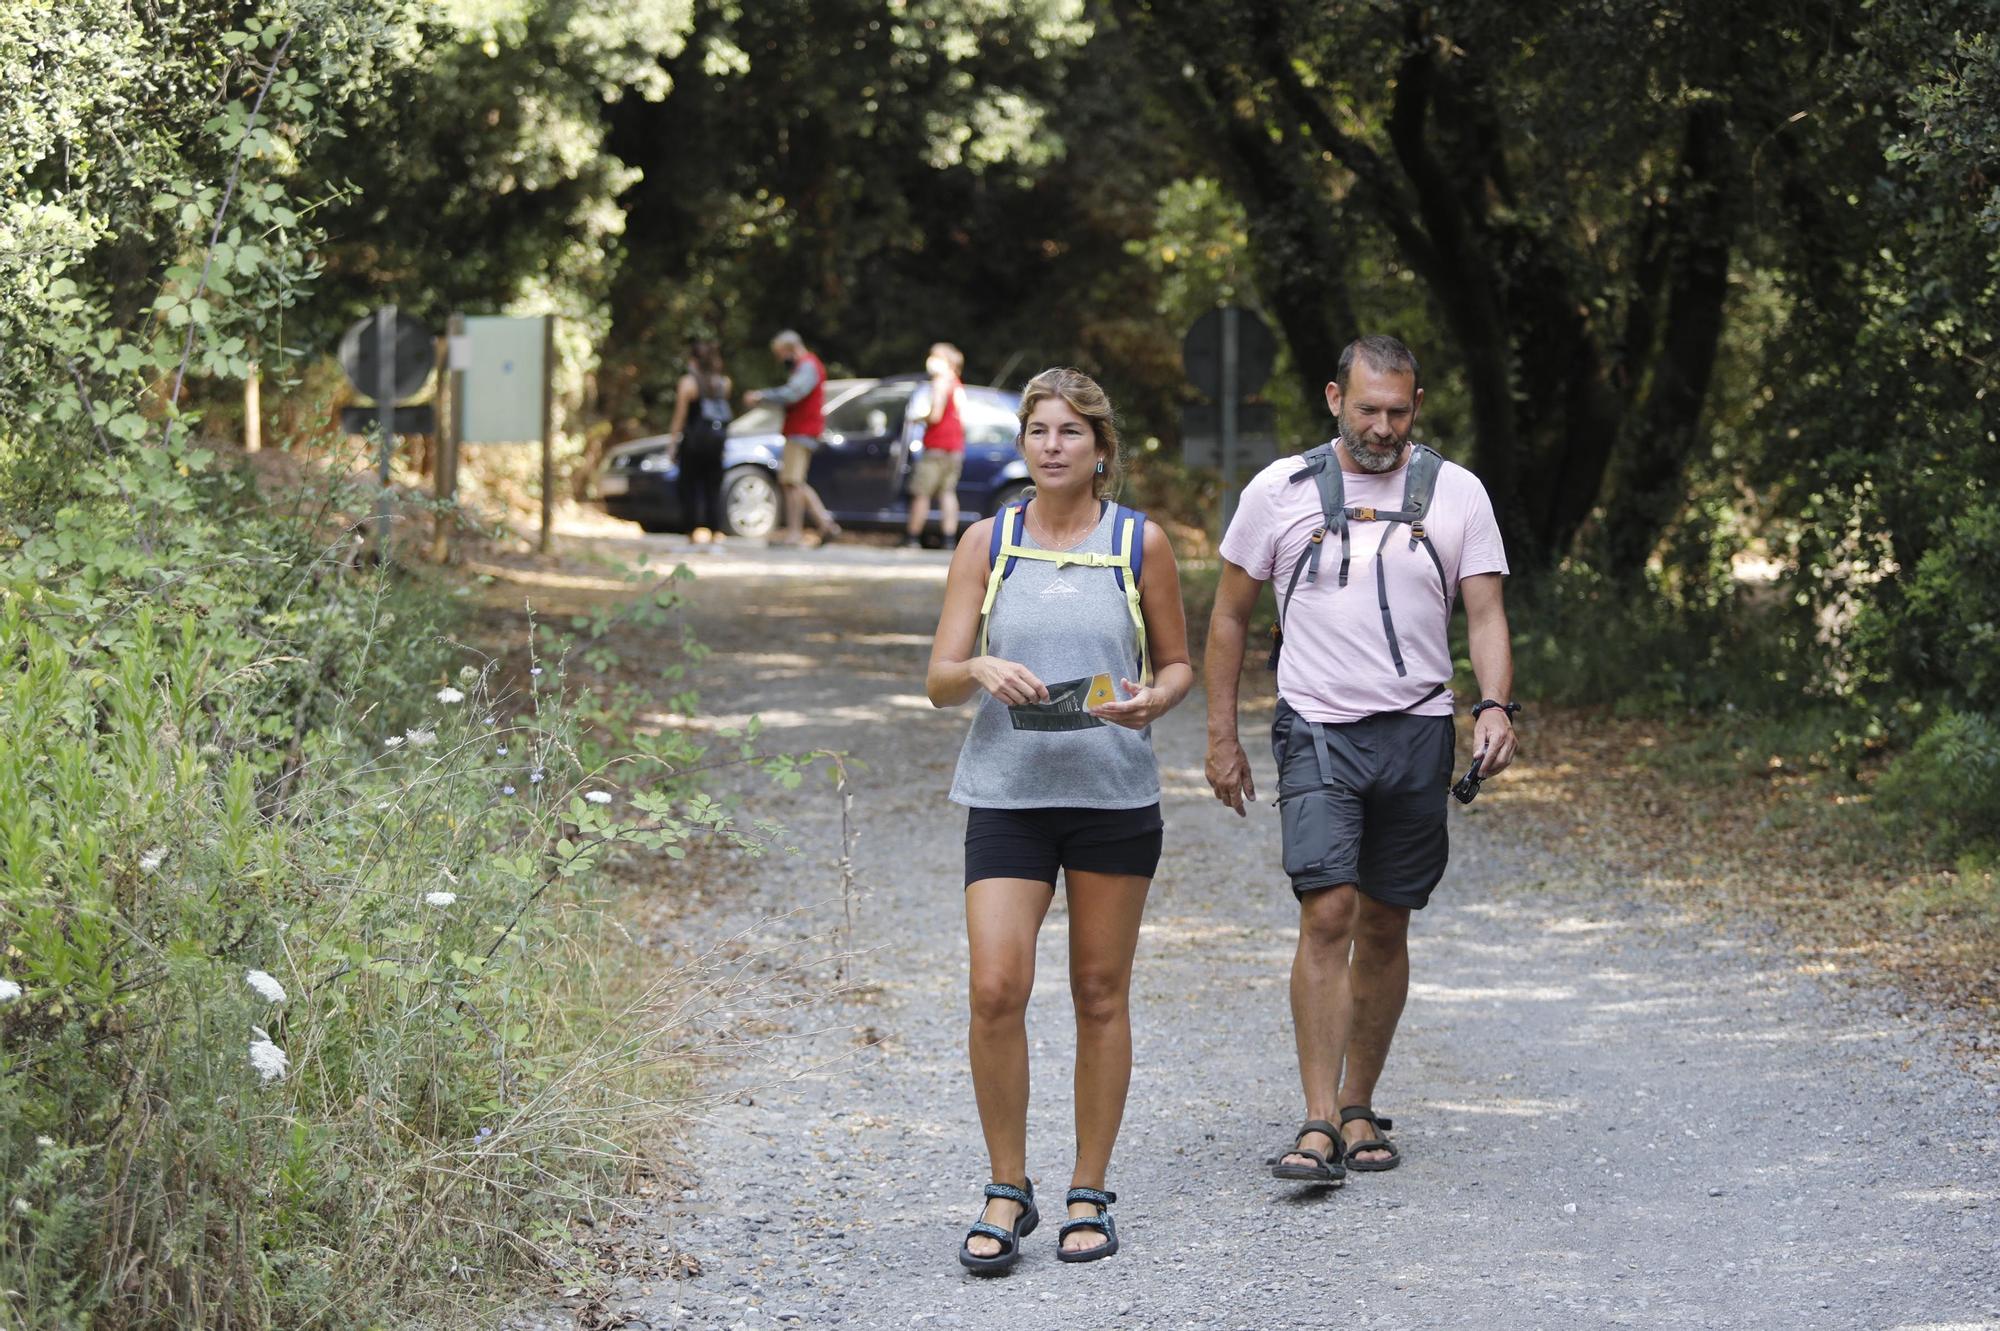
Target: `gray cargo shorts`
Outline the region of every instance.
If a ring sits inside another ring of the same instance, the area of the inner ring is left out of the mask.
[[[1452,717],[1386,713],[1350,723],[1309,723],[1281,699],[1273,726],[1272,749],[1277,766],[1284,867],[1296,895],[1351,882],[1375,901],[1415,910],[1423,908],[1443,874],[1448,858],[1447,801],[1455,753],[1455,733]]]

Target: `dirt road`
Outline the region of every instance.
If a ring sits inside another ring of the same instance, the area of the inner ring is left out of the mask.
[[[1203,715],[1199,693],[1155,730],[1166,788],[1167,845],[1136,963],[1134,1085],[1111,1181],[1124,1251],[1097,1265],[1058,1265],[1052,1218],[1010,1277],[979,1282],[953,1259],[986,1172],[963,1056],[965,964],[959,874],[963,814],[943,799],[967,716],[930,709],[920,682],[946,557],[845,547],[813,554],[737,549],[695,557],[694,622],[715,653],[697,673],[710,725],[761,715],[773,747],[843,749],[858,761],[854,993],[834,1001],[756,1014],[769,1037],[729,1074],[741,1092],[688,1143],[699,1180],[667,1202],[657,1222],[701,1268],[693,1278],[624,1288],[615,1306],[630,1327],[1549,1327],[2000,1328],[2000,1085],[1963,1069],[1922,1024],[1799,975],[1754,927],[1718,931],[1615,881],[1574,886],[1553,846],[1524,844],[1480,804],[1455,817],[1453,870],[1413,929],[1413,996],[1376,1106],[1396,1119],[1406,1165],[1329,1192],[1272,1181],[1263,1163],[1300,1117],[1284,987],[1297,916],[1278,865],[1276,811],[1240,821],[1213,801],[1200,775]],[[754,933],[778,966],[839,936],[839,806],[808,786],[784,815],[801,855],[755,861],[685,919],[699,937]],[[1029,1027],[1034,1063],[1029,1162],[1055,1216],[1070,1163],[1065,917],[1059,900],[1045,931]],[[1267,702],[1245,714],[1246,742],[1268,791]]]

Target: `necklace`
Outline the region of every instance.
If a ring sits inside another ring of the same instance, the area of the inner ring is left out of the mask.
[[[1093,515],[1086,524],[1074,532],[1060,537],[1041,522],[1039,513],[1031,504],[1026,512],[1031,532],[1039,543],[1050,550],[1067,551],[1086,538],[1098,523],[1100,517]]]

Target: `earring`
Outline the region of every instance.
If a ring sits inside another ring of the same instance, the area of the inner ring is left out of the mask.
[[[1096,463],[1096,474],[1103,475],[1105,471],[1104,463],[1101,460]]]

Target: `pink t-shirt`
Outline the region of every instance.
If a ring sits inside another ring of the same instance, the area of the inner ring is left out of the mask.
[[[1486,491],[1472,472],[1447,460],[1439,472],[1426,531],[1445,573],[1441,596],[1437,568],[1423,548],[1409,549],[1409,527],[1396,525],[1383,552],[1388,601],[1407,674],[1398,677],[1383,625],[1376,582],[1375,556],[1385,534],[1382,522],[1350,522],[1350,563],[1347,587],[1339,587],[1340,542],[1330,533],[1323,544],[1316,583],[1301,576],[1292,602],[1283,606],[1284,644],[1278,670],[1278,691],[1303,718],[1345,724],[1379,713],[1406,711],[1414,715],[1450,715],[1453,705],[1449,689],[1421,705],[1416,701],[1454,673],[1447,632],[1458,583],[1467,576],[1509,572],[1501,538]],[[1319,489],[1311,478],[1291,483],[1302,462],[1291,455],[1264,469],[1247,484],[1221,546],[1222,556],[1260,581],[1271,581],[1281,601],[1299,556],[1323,521]],[[1407,466],[1381,476],[1342,472],[1345,506],[1400,510]],[[1246,654],[1258,657],[1260,644],[1252,642]]]

